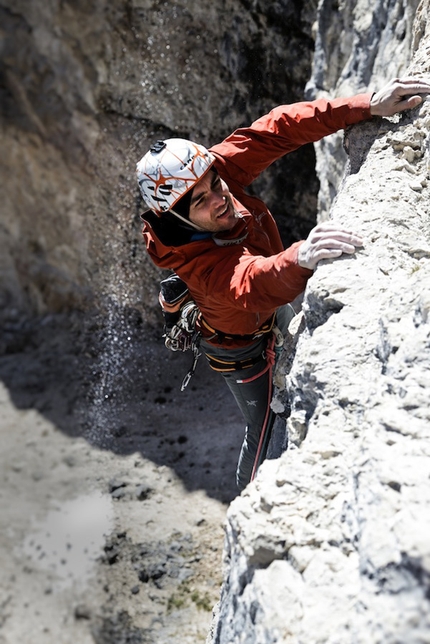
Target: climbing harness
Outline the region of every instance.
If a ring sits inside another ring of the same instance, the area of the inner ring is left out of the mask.
[[[248,344],[262,337],[263,335],[268,334],[272,331],[275,319],[275,315],[273,315],[260,327],[253,334],[233,334],[225,333],[210,326],[201,314],[198,321],[203,337],[207,340],[213,342],[215,339],[218,344],[222,344],[226,341],[244,342],[244,344]],[[225,369],[228,370],[235,370],[233,369]],[[231,364],[235,364],[233,361]]]
[[[223,334],[208,325],[201,316],[197,319],[201,326],[211,330],[213,332],[210,339],[216,339],[221,343],[225,340],[246,340],[247,344],[255,340],[259,339],[264,335],[270,333],[273,335],[273,339],[276,355],[277,356],[282,349],[284,338],[282,333],[278,327],[274,325],[275,315],[253,334],[245,335],[237,335]],[[245,370],[252,367],[266,357],[267,351],[267,347],[262,353],[256,356],[240,360],[230,361],[208,354],[205,355],[210,367],[215,371],[223,373]],[[255,376],[255,379],[267,371],[267,366],[264,372]],[[242,380],[237,380],[238,385],[242,383]]]
[[[186,351],[191,349],[193,353],[192,365],[183,380],[181,386],[181,392],[185,389],[195,372],[198,360],[201,355],[199,348],[201,338],[222,344],[226,341],[232,341],[248,344],[274,331],[274,315],[252,334],[228,334],[213,328],[203,317],[197,305],[191,298],[187,286],[179,276],[174,273],[160,282],[160,290],[159,299],[165,323],[163,336],[165,340],[165,346],[172,351]],[[261,355],[253,358],[237,361],[228,361],[206,354],[209,365],[213,370],[220,372],[227,372],[248,369],[261,360]]]
[[[242,360],[234,361],[227,361],[208,354],[205,355],[207,359],[210,367],[215,371],[222,373],[244,370],[249,368],[253,366],[258,363],[261,359],[261,354],[255,357]]]
[[[176,274],[173,274],[161,281],[159,300],[162,308],[164,319],[164,330],[165,346],[173,351],[186,351],[191,349],[193,354],[192,365],[181,382],[181,392],[186,388],[195,372],[201,353],[200,348],[200,341],[202,337],[214,341],[222,345],[224,341],[232,340],[237,341],[243,340],[248,343],[268,335],[267,345],[263,351],[256,356],[241,360],[227,360],[205,353],[206,357],[211,368],[215,371],[222,373],[244,371],[254,366],[263,359],[266,363],[262,370],[250,377],[236,379],[236,384],[246,384],[254,381],[268,373],[268,389],[266,410],[251,474],[251,482],[255,478],[257,471],[263,460],[271,429],[271,404],[273,389],[273,369],[284,344],[284,336],[280,330],[275,324],[275,314],[268,320],[253,334],[243,335],[226,334],[211,327],[204,319],[196,303],[191,299],[187,286]]]

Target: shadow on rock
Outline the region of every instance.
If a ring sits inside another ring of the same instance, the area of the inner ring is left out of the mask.
[[[235,485],[235,470],[243,432],[243,424],[234,402],[220,377],[212,373],[202,356],[194,377],[184,392],[180,391],[181,382],[191,363],[191,353],[175,354],[164,348],[161,327],[153,329],[144,324],[136,309],[122,310],[111,306],[105,315],[95,314],[50,315],[36,319],[25,319],[15,311],[3,312],[2,333],[0,343],[0,377],[8,389],[13,403],[19,409],[35,409],[51,421],[57,428],[71,437],[83,437],[93,446],[123,455],[137,452],[154,463],[171,467],[183,481],[188,490],[204,489],[209,496],[228,503],[237,493]]]

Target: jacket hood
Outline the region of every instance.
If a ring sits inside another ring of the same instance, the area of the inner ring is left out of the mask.
[[[196,256],[215,246],[227,246],[242,243],[246,237],[247,231],[247,222],[251,215],[241,215],[236,224],[231,230],[218,234],[196,234],[196,230],[183,224],[172,215],[159,217],[151,211],[141,215],[144,222],[143,235],[148,253],[155,264],[161,268],[166,268],[175,271],[192,260]]]

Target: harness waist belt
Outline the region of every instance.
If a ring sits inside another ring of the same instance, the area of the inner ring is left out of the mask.
[[[198,323],[203,337],[208,340],[212,340],[216,339],[219,344],[222,344],[224,340],[243,341],[248,342],[259,338],[266,334],[270,333],[272,331],[275,319],[275,313],[260,327],[252,334],[232,334],[223,332],[215,329],[207,323],[201,314],[198,316]],[[207,335],[209,331],[210,335]]]
[[[209,366],[214,370],[218,372],[230,372],[242,370],[247,369],[253,366],[259,362],[264,357],[264,353],[258,356],[239,361],[229,361],[220,359],[210,355],[206,354],[206,358],[209,362]]]

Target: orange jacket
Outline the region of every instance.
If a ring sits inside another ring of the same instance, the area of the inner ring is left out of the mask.
[[[221,177],[227,184],[234,199],[234,206],[242,216],[232,230],[219,236],[228,245],[221,245],[212,237],[190,242],[179,246],[164,245],[157,236],[149,222],[145,223],[143,233],[149,255],[157,266],[175,271],[186,283],[205,320],[214,328],[226,334],[253,334],[282,305],[293,300],[303,291],[312,272],[299,266],[297,262],[298,242],[284,250],[276,224],[266,205],[257,197],[246,194],[244,190],[261,172],[277,159],[307,143],[316,141],[340,129],[371,117],[370,110],[370,94],[363,94],[347,99],[324,100],[279,106],[247,128],[238,129],[221,143],[210,148],[216,159],[215,165]]]

